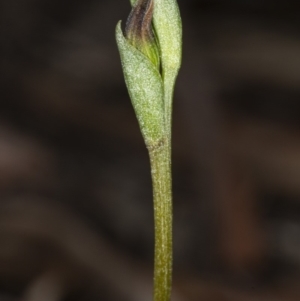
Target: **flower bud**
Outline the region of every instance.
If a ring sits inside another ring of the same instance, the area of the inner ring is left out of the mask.
[[[160,64],[159,51],[156,37],[152,27],[152,21],[154,5],[154,0],[137,0],[128,18],[125,29],[125,36],[130,43],[147,57],[158,69]]]

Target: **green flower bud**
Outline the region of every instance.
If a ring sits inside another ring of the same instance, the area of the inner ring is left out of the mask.
[[[160,64],[159,51],[155,34],[154,34],[152,26],[152,21],[154,5],[154,0],[137,0],[128,18],[125,29],[125,35],[129,42],[151,60],[151,61],[158,69]]]

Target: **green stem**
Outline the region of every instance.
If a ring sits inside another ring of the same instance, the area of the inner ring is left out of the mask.
[[[169,146],[168,139],[165,139],[160,145],[154,148],[149,148],[153,189],[154,205],[155,235],[155,248],[154,271],[154,301],[169,301],[171,293],[172,271],[172,202],[171,179],[170,149]]]
[[[172,188],[171,153],[172,113],[173,97],[174,85],[177,74],[177,72],[171,72],[164,74],[164,110],[165,114],[164,118],[165,122],[165,128],[166,138],[157,147],[149,148],[149,152],[151,164],[152,182],[153,186],[154,206],[155,232],[154,286],[154,301],[169,301],[171,296],[172,274]]]

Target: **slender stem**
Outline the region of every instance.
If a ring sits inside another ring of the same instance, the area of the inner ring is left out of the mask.
[[[165,129],[166,137],[160,145],[154,148],[149,148],[149,152],[151,164],[151,169],[153,186],[154,206],[155,232],[154,286],[154,301],[169,301],[171,296],[172,276],[172,189],[171,156],[172,108],[174,85],[177,72],[170,72],[164,75],[164,95]]]
[[[153,186],[154,208],[155,232],[155,248],[154,271],[154,301],[169,301],[171,293],[172,271],[172,202],[171,179],[170,149],[169,146],[168,139],[165,139],[158,147],[150,149],[149,151],[151,166],[151,170]]]

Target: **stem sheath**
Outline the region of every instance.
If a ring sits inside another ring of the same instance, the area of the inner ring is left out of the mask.
[[[177,71],[175,70],[169,70],[168,72],[164,72],[163,76],[164,88],[164,111],[165,127],[167,138],[168,136],[169,152],[171,153],[172,128],[172,121],[173,101],[173,97],[175,82],[177,75]],[[169,155],[169,159],[171,159],[171,155]]]

